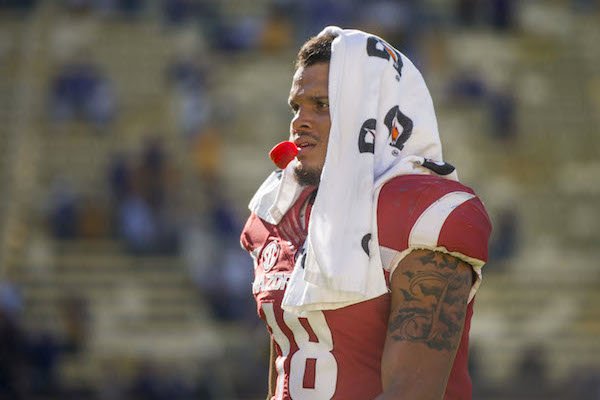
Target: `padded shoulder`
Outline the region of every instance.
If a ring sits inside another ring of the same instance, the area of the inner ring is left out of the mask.
[[[269,235],[269,229],[271,225],[259,218],[255,213],[251,213],[241,233],[240,242],[243,249],[244,249],[252,255],[260,248]]]
[[[491,223],[483,205],[473,190],[457,182],[430,175],[405,175],[393,179],[384,185],[378,197],[378,237],[380,245],[399,252],[404,252],[409,249],[423,248],[440,250],[455,254],[476,266],[482,266],[487,260],[488,242],[491,231]]]

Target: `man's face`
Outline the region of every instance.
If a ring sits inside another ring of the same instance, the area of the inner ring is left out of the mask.
[[[318,185],[325,160],[331,123],[329,109],[328,86],[329,63],[318,63],[310,66],[298,68],[294,75],[289,99],[289,103],[294,115],[290,124],[290,138],[299,148],[299,153],[297,157],[299,163],[295,171],[296,178],[301,185]]]

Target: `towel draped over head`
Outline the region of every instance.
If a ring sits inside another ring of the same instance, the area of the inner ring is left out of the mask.
[[[357,30],[347,30],[332,26],[324,29],[319,35],[329,33],[335,35],[332,45],[328,84],[331,124],[327,153],[316,198],[312,210],[305,245],[299,254],[282,303],[284,310],[300,314],[314,310],[335,309],[377,297],[387,292],[377,237],[376,199],[382,185],[395,176],[407,174],[442,174],[447,178],[457,180],[455,169],[442,161],[442,153],[433,103],[422,76],[410,60],[379,37]],[[282,171],[276,171],[268,177],[249,203],[250,210],[269,223],[277,224],[302,191],[302,187],[296,182],[293,171],[299,161],[295,160]]]

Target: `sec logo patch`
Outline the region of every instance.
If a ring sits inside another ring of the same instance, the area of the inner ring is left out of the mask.
[[[277,260],[279,255],[280,247],[277,241],[272,241],[267,245],[266,245],[262,253],[262,262],[264,273],[270,271],[275,264]]]

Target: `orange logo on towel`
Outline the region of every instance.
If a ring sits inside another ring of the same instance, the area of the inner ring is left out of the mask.
[[[370,36],[367,40],[367,45],[366,49],[369,56],[383,58],[381,59],[390,60],[391,58],[394,67],[398,73],[397,79],[398,81],[400,77],[403,64],[400,53],[394,48],[380,38],[374,36]]]
[[[389,131],[390,141],[389,145],[395,147],[399,150],[402,150],[406,142],[412,133],[413,127],[413,121],[407,116],[400,111],[399,106],[393,106],[388,112],[385,117],[384,122]]]

